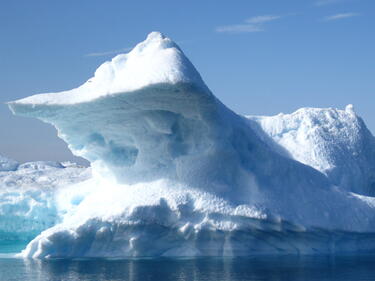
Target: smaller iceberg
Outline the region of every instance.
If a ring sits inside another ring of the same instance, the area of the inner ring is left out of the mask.
[[[17,169],[19,165],[19,163],[18,162],[5,157],[0,155],[0,172],[5,171],[13,171]]]
[[[57,196],[60,191],[72,185],[85,180],[91,176],[90,169],[77,166],[66,167],[58,162],[47,161],[29,162],[20,165],[16,161],[0,157],[2,165],[5,159],[7,164],[0,172],[0,243],[25,243],[29,241],[44,230],[60,222],[62,217],[66,212],[65,207],[58,202]]]

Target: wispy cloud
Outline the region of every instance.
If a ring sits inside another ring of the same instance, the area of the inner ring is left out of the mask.
[[[84,56],[89,57],[95,57],[111,55],[129,51],[133,48],[129,47],[128,48],[124,48],[120,49],[107,51],[101,52],[97,52],[89,53]]]
[[[348,18],[355,17],[361,15],[358,13],[339,13],[341,14],[337,14],[325,17],[321,20],[325,21],[332,21]]]
[[[264,15],[262,16],[257,16],[247,19],[246,22],[252,24],[261,24],[267,22],[273,21],[281,18],[281,16],[275,15]]]
[[[236,24],[238,25],[234,25],[220,26],[216,28],[216,32],[221,32],[236,33],[255,32],[260,32],[265,30],[259,26],[250,24]]]
[[[240,24],[236,24],[223,26],[220,26],[215,29],[216,32],[223,33],[243,33],[256,32],[260,32],[265,31],[264,26],[263,28],[264,23],[270,22],[281,18],[283,16],[271,15],[265,15],[261,16],[256,16],[245,20],[245,22]]]

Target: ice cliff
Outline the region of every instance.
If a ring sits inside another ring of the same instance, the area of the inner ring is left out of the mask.
[[[2,170],[0,170],[0,251],[2,243],[7,243],[9,244],[13,242],[22,243],[28,242],[42,231],[52,226],[61,221],[62,217],[67,210],[66,205],[60,205],[56,200],[56,195],[62,190],[76,183],[86,180],[90,177],[90,169],[66,163],[47,161],[29,162],[20,164],[16,161],[0,156]]]
[[[271,117],[243,117],[230,110],[212,94],[194,67],[175,43],[158,32],[153,32],[130,52],[116,57],[100,66],[93,77],[81,86],[70,91],[36,95],[8,104],[15,114],[37,118],[56,127],[61,138],[66,141],[73,153],[91,161],[94,178],[59,194],[59,201],[68,203],[62,222],[44,231],[33,240],[21,254],[25,257],[47,258],[57,257],[191,256],[219,256],[286,253],[305,254],[372,252],[375,248],[375,202],[371,196],[373,187],[373,164],[370,152],[375,151],[373,138],[361,120],[350,110],[303,109],[291,115]],[[351,162],[343,165],[342,160]]]

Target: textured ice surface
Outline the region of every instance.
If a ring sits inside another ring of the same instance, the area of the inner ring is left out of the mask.
[[[193,66],[174,42],[158,33],[151,33],[146,40],[138,45],[128,54],[118,56],[99,67],[94,77],[77,89],[54,94],[37,95],[10,103],[11,110],[16,114],[38,118],[57,127],[60,137],[66,141],[73,153],[89,160],[92,164],[93,178],[58,194],[58,203],[66,210],[62,222],[44,231],[32,241],[22,253],[23,257],[35,257],[154,256],[241,255],[283,253],[305,254],[330,253],[366,252],[374,250],[375,215],[373,198],[346,191],[370,190],[365,182],[347,181],[329,173],[340,161],[330,162],[322,156],[309,158],[311,163],[295,156],[291,152],[306,154],[303,150],[279,143],[269,132],[272,125],[263,125],[262,118],[246,118],[236,114],[222,104],[208,89]],[[317,139],[306,145],[328,146],[324,151],[332,152],[331,159],[351,153],[350,147],[342,151],[335,146],[360,145],[355,135],[371,142],[360,147],[373,148],[372,137],[353,112],[332,111],[332,117],[324,117],[326,110],[302,110],[300,119],[290,118],[302,138],[311,138],[307,125],[323,132],[312,136]],[[339,132],[331,131],[328,122],[344,127]],[[280,125],[275,126],[282,131],[290,125],[287,120]],[[322,122],[321,126],[308,124],[309,120]],[[366,165],[358,161],[352,165]],[[370,176],[371,171],[362,173]]]
[[[314,168],[327,175],[331,182],[343,189],[365,195],[375,196],[375,139],[369,131],[361,118],[355,114],[352,105],[348,105],[345,110],[341,110],[330,108],[325,109],[313,108],[302,108],[291,114],[281,114],[274,116],[248,116],[249,119],[257,123],[249,122],[256,132],[278,152],[285,156],[290,157]]]
[[[90,172],[87,168],[75,166],[65,167],[61,163],[48,161],[40,161],[38,162],[30,162],[19,165],[9,171],[0,171],[0,242],[23,241],[27,241],[33,238],[42,231],[54,225],[61,220],[61,216],[67,211],[59,207],[56,201],[56,194],[65,187],[90,178]],[[16,161],[9,160],[8,163],[16,163]]]
[[[18,162],[5,157],[0,155],[0,172],[3,171],[12,171],[16,170],[19,164]]]

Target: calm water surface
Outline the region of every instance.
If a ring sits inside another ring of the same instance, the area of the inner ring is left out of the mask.
[[[207,258],[185,259],[149,259],[127,260],[59,260],[39,261],[10,258],[0,258],[0,281],[17,280],[27,281],[38,280],[83,280],[87,281],[94,280],[138,280],[145,281],[150,280],[167,281],[171,280],[175,281],[194,280],[205,281],[238,280],[286,280],[290,281],[297,280],[375,280],[375,257],[342,257],[338,258],[326,257],[313,258],[309,257],[300,258],[287,256],[276,258]]]

